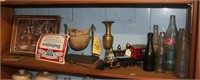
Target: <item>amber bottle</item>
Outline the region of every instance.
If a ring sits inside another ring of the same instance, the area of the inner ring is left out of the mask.
[[[143,65],[143,70],[146,71],[154,71],[155,65],[155,53],[153,47],[153,33],[148,33],[148,38],[147,45],[145,51]]]

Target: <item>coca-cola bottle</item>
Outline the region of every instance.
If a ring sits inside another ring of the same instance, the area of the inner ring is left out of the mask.
[[[174,48],[176,41],[178,33],[176,25],[175,16],[176,15],[171,15],[170,17],[170,21],[167,29],[164,43],[165,44],[165,48],[167,56],[166,67],[167,70],[173,70],[174,62],[174,54],[175,50],[174,52],[175,49]]]
[[[148,33],[148,38],[147,45],[145,51],[143,65],[143,70],[146,71],[154,71],[155,65],[155,55],[153,47],[153,33]]]
[[[181,30],[179,31],[179,35],[177,41],[178,43],[175,45],[179,47],[174,48],[176,49],[176,55],[174,59],[176,64],[175,65],[174,71],[176,76],[182,78],[186,78],[188,77],[189,63],[189,51],[190,53],[189,48],[189,44],[188,40],[186,36],[186,32],[183,28],[178,30]]]

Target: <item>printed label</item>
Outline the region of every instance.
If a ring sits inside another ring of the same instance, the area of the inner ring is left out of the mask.
[[[99,37],[98,37],[94,35],[94,39],[93,44],[92,53],[95,54],[100,55],[101,53],[101,43]]]
[[[69,35],[53,34],[48,34],[44,35],[41,35],[37,43],[36,52],[36,59],[40,60],[47,61],[55,63],[64,64],[65,62],[65,55],[67,47],[67,43],[69,38]]]
[[[165,45],[169,46],[173,46],[175,42],[175,39],[173,38],[165,38],[164,43]]]
[[[42,48],[54,49],[61,50],[63,49],[64,39],[65,41],[64,37],[65,38],[64,36],[54,35],[55,36],[49,35],[45,35],[47,36],[43,36],[40,46]]]

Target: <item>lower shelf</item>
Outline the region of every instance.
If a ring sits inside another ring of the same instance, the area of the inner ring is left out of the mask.
[[[142,67],[138,67],[138,66],[123,68],[111,69],[99,70],[95,69],[95,68],[97,64],[82,64],[89,67],[88,68],[79,66],[77,65],[72,65],[67,62],[64,64],[59,64],[53,63],[37,60],[33,57],[27,57],[25,56],[24,58],[18,61],[2,61],[1,64],[3,66],[7,66],[23,68],[33,69],[50,71],[59,72],[67,73],[78,74],[84,75],[97,76],[102,77],[119,78],[126,78],[143,79],[150,79],[148,78],[157,79],[175,79],[178,77],[175,77],[172,71],[166,71],[165,73],[147,72],[143,71]],[[1,60],[2,59],[3,59],[9,56],[10,55],[5,55],[7,56],[2,56]]]

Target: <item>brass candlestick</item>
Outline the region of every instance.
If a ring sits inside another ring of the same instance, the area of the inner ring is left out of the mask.
[[[105,57],[106,57],[112,47],[113,43],[113,36],[111,34],[111,26],[113,22],[114,24],[114,21],[104,21],[101,23],[105,24],[106,30],[106,32],[103,37],[103,46],[106,52],[105,53]]]

